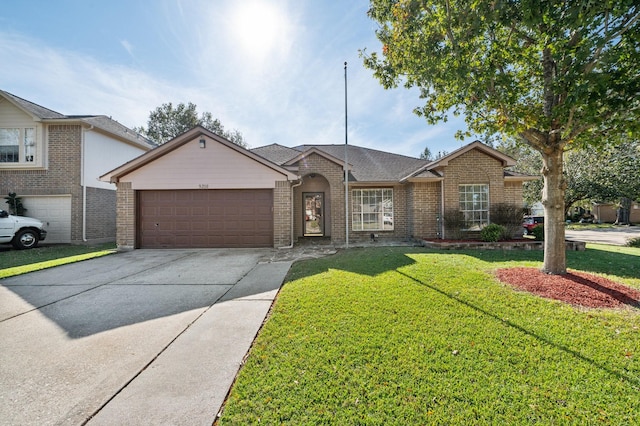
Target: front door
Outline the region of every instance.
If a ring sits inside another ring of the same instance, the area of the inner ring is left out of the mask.
[[[303,193],[303,211],[304,215],[303,219],[304,227],[304,236],[324,236],[324,193]]]

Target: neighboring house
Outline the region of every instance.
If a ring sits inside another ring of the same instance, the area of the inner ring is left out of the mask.
[[[319,145],[290,148],[275,144],[249,150],[244,149],[201,127],[197,127],[105,174],[101,179],[118,185],[118,246],[123,248],[198,247],[285,247],[301,238],[326,237],[336,244],[345,244],[347,231],[345,225],[344,145]],[[515,164],[513,159],[479,142],[474,142],[433,162],[355,146],[348,146],[349,193],[349,242],[368,240],[374,234],[381,239],[445,238],[441,217],[447,209],[462,209],[473,224],[479,227],[489,223],[489,206],[495,203],[508,203],[522,208],[522,183],[530,177],[508,172],[504,169]]]
[[[598,223],[614,223],[617,219],[617,214],[618,206],[611,203],[594,203],[593,208],[591,212]],[[632,202],[630,211],[629,220],[632,223],[640,223],[640,203],[636,202]]]
[[[4,91],[0,91],[0,198],[12,191],[18,194],[27,210],[26,215],[43,220],[48,231],[46,243],[75,243],[113,241],[116,235],[116,196],[115,185],[99,181],[99,175],[151,149],[150,141],[106,116],[69,116],[53,111]],[[0,201],[0,208],[7,210],[7,206]]]

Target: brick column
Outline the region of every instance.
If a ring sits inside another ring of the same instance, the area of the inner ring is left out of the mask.
[[[118,182],[116,198],[117,205],[116,228],[117,235],[116,242],[118,248],[124,250],[130,250],[135,248],[135,238],[136,234],[135,223],[135,215],[136,207],[135,192],[132,188],[131,182]]]
[[[291,219],[293,212],[291,201],[291,193],[290,182],[286,181],[277,181],[274,191],[273,199],[274,240],[274,248],[288,246],[291,242]]]

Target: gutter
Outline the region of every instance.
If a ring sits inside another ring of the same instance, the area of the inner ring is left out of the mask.
[[[298,183],[291,186],[291,215],[290,213],[291,218],[290,233],[291,237],[291,241],[290,245],[281,247],[278,247],[278,249],[289,249],[293,248],[294,244],[294,188],[299,187],[303,182],[301,178]]]

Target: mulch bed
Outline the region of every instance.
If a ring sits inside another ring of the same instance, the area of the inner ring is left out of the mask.
[[[640,290],[629,287],[599,276],[581,272],[569,272],[564,275],[549,275],[536,268],[518,267],[497,270],[496,275],[500,281],[507,283],[517,288],[540,296],[565,302],[572,305],[593,308],[620,308],[626,306],[640,308]]]

